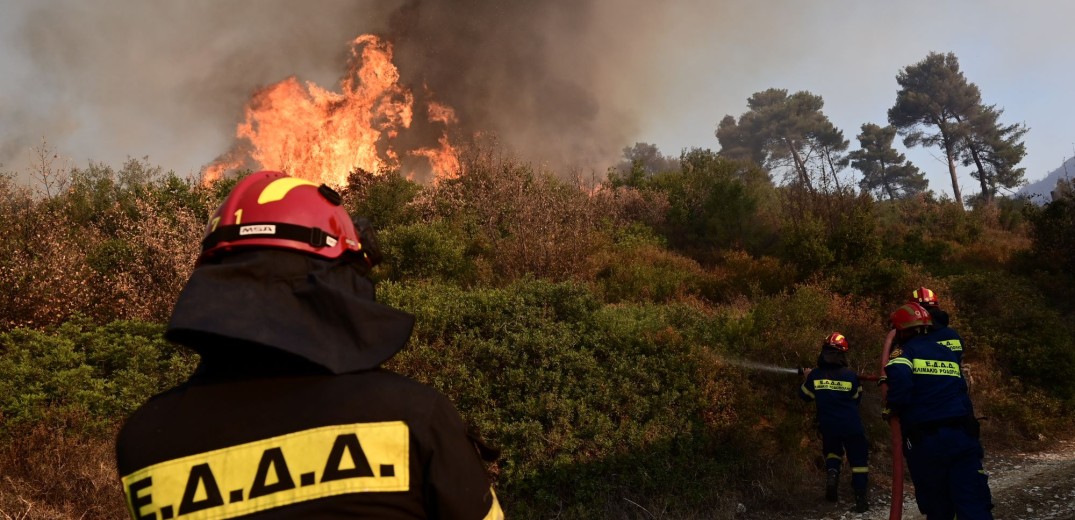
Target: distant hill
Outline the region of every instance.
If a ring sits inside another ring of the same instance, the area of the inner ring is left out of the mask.
[[[1075,156],[1068,159],[1058,168],[1050,173],[1044,178],[1028,185],[1022,188],[1017,194],[1030,197],[1033,202],[1041,204],[1051,201],[1051,192],[1056,186],[1057,181],[1062,178],[1075,178]]]

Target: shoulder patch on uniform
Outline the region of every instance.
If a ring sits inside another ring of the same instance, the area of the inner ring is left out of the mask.
[[[898,347],[891,350],[889,358],[891,359],[894,358],[902,356],[902,350]]]

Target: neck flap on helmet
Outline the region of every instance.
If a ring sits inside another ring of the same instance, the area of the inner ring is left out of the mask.
[[[178,299],[165,335],[168,340],[184,345],[200,353],[205,349],[227,348],[227,341],[203,341],[206,335],[258,344],[298,356],[338,374],[372,369],[387,361],[405,345],[413,329],[414,317],[407,313],[375,302],[373,286],[360,270],[346,263],[316,258],[298,253],[270,250],[253,250],[227,256],[218,262],[204,264],[195,269]]]

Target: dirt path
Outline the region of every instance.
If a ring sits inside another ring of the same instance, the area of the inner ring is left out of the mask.
[[[993,516],[998,520],[1075,520],[1075,441],[1062,441],[1049,450],[1038,453],[1015,453],[990,456],[987,446],[986,468],[990,475],[990,486],[995,507]],[[834,505],[819,501],[806,507],[795,515],[758,512],[744,512],[743,519],[798,520],[887,520],[889,513],[889,496],[880,497],[875,488],[871,512],[860,514],[849,512],[851,504],[845,501]],[[905,489],[904,520],[925,520],[924,516],[919,514],[913,498],[913,489]]]

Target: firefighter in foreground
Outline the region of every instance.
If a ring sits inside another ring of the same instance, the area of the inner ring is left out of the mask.
[[[982,463],[984,453],[979,440],[979,425],[973,414],[957,356],[952,350],[931,338],[929,330],[932,320],[928,311],[919,304],[912,302],[899,307],[890,317],[891,325],[896,331],[896,347],[892,350],[886,370],[888,387],[885,413],[898,415],[904,440],[903,450],[912,479],[919,508],[929,520],[973,520],[992,519],[991,495]]]
[[[450,400],[434,389],[378,367],[405,346],[413,328],[413,316],[375,302],[369,269],[381,259],[371,227],[364,220],[352,221],[334,190],[276,172],[262,171],[242,179],[210,220],[198,264],[177,302],[165,336],[200,353],[200,367],[188,381],[151,399],[127,420],[117,438],[118,468],[132,518],[165,520],[176,517],[274,519],[294,518],[495,519],[504,518],[476,447]]]
[[[849,349],[849,343],[843,335],[837,332],[828,336],[822,345],[816,368],[805,372],[805,380],[798,392],[804,400],[816,402],[817,412],[822,438],[822,446],[827,471],[826,480],[826,499],[835,502],[838,498],[838,485],[845,450],[851,467],[856,512],[868,511],[868,445],[859,411],[862,388],[857,374],[849,369],[846,354]]]

